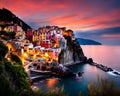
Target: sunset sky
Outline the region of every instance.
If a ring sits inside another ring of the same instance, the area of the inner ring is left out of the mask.
[[[0,8],[6,8],[11,11],[17,16],[19,17],[33,28],[36,28],[41,27],[47,25],[56,25],[66,27],[67,29],[71,29],[75,32],[76,36],[76,37],[80,37],[85,38],[96,40],[104,44],[119,44],[120,46],[120,0],[0,0]]]

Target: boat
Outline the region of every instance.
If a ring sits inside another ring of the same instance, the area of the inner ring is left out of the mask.
[[[76,80],[80,80],[81,79],[84,72],[78,72],[75,77]]]
[[[85,72],[78,72],[78,75],[79,77],[83,75],[82,74]]]

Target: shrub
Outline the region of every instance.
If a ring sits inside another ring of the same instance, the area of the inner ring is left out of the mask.
[[[8,47],[5,46],[1,40],[0,42],[0,54],[4,59],[4,57],[8,51]]]
[[[64,87],[60,88],[57,88],[50,90],[46,93],[46,96],[69,96],[69,94],[65,94],[64,91]]]
[[[11,53],[10,56],[11,54],[10,58],[11,56],[11,60],[16,62],[17,64],[22,65],[22,61],[20,59],[17,55]]]
[[[101,78],[103,79],[98,78],[98,82],[95,82],[88,84],[88,95],[86,96],[120,96],[120,89],[116,87],[113,81],[110,81],[106,79]]]

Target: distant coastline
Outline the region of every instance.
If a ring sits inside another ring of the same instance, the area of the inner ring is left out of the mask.
[[[80,45],[101,45],[103,44],[99,42],[94,40],[81,38],[77,38],[78,41]]]

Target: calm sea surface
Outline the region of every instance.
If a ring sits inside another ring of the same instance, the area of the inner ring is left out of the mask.
[[[87,91],[87,85],[92,81],[97,81],[98,76],[104,78],[108,78],[110,80],[114,80],[114,81],[118,88],[119,86],[120,88],[120,76],[114,76],[107,73],[95,67],[88,64],[82,64],[80,65],[71,66],[70,68],[71,70],[76,73],[80,71],[83,71],[84,73],[82,77],[83,78],[77,79],[73,78],[59,79],[53,78],[46,80],[38,82],[39,85],[41,89],[45,90],[54,89],[55,87],[62,88],[60,87],[64,86],[65,92],[71,94],[71,96],[77,96],[80,91],[85,95],[85,94]],[[93,58],[94,62],[105,65],[112,68],[117,70],[120,71],[120,46],[103,46],[105,45],[97,46],[88,46],[84,45],[86,46],[81,46],[84,52],[85,56],[87,56],[89,58]]]

